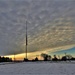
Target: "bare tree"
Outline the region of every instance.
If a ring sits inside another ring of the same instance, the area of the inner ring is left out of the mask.
[[[41,55],[44,59],[44,61],[51,60],[51,56],[47,54],[43,53]]]

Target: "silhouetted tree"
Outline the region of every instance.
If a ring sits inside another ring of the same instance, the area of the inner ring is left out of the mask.
[[[70,55],[66,55],[67,60],[71,60],[72,58],[72,56]]]
[[[75,58],[73,57],[72,56],[71,60],[75,61]]]
[[[41,55],[44,59],[44,61],[51,60],[51,56],[47,54],[43,53]]]
[[[0,55],[0,62],[12,62],[12,59],[8,57],[1,57]]]
[[[28,59],[24,58],[24,61],[30,61]]]
[[[38,58],[36,56],[35,61],[38,61]]]
[[[51,60],[51,56],[49,54],[48,56],[48,60]]]
[[[66,56],[64,56],[60,59],[63,61],[66,61],[67,60]]]
[[[59,60],[58,59],[55,54],[53,59],[51,60],[55,61]]]
[[[71,60],[73,57],[70,55],[67,55],[63,56],[61,60],[66,61],[67,60]]]
[[[48,55],[44,53],[41,54],[41,55],[44,59],[44,61],[47,61],[48,59]]]

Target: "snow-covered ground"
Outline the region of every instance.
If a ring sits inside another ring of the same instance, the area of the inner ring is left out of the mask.
[[[52,62],[54,63],[48,62],[22,62],[18,63],[9,63],[11,64],[5,63],[6,64],[2,63],[4,64],[0,63],[0,75],[75,75],[75,63],[67,63],[69,62],[65,63],[64,62],[62,63],[58,62],[60,63],[56,63]]]

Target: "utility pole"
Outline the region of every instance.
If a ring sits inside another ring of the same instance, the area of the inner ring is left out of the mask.
[[[14,54],[14,63],[15,61],[15,52]]]

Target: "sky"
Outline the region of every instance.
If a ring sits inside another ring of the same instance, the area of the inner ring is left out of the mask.
[[[71,48],[66,50],[58,51],[50,53],[51,55],[52,56],[57,55],[58,58],[60,56],[61,59],[63,55],[64,57],[66,53],[66,55],[72,55],[70,56],[75,57],[75,47]]]
[[[59,51],[66,50],[69,52],[69,48],[70,49],[75,47],[75,1],[73,0],[0,0],[0,55],[7,55],[20,54],[24,54],[25,50],[26,40],[25,42],[26,30],[26,22],[27,20],[28,34],[28,53],[30,54],[30,58],[31,57],[35,55],[39,55],[39,54],[44,52],[50,54],[50,53]]]

